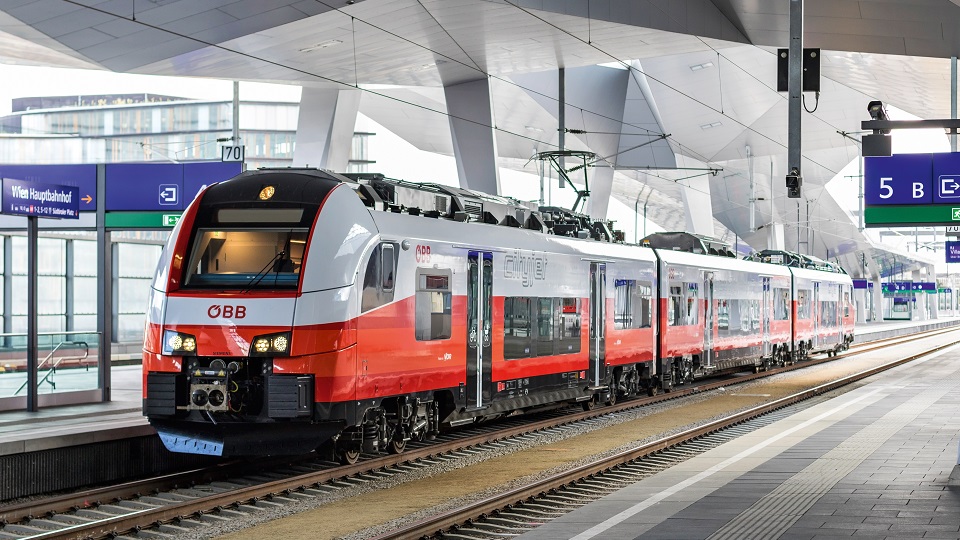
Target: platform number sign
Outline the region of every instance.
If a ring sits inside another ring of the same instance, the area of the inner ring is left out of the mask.
[[[222,156],[222,162],[244,162],[245,146],[241,145],[236,146],[221,146]]]

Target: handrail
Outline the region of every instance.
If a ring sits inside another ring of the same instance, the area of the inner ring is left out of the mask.
[[[39,332],[35,334],[38,336],[60,336],[83,335],[99,334],[99,331],[60,331],[56,332]],[[28,335],[22,331],[17,333],[0,333],[0,338],[11,337],[24,337]]]
[[[84,350],[83,356],[66,356],[58,358],[51,368],[47,372],[37,383],[38,388],[42,383],[47,382],[55,387],[55,383],[49,380],[50,377],[64,360],[72,359],[81,360],[85,359],[89,357],[89,346],[87,342],[81,341],[74,342],[72,341],[62,341],[57,344],[37,366],[38,373],[57,351],[66,344],[83,346]],[[13,395],[19,394],[27,385],[27,381],[24,382]],[[85,332],[73,332],[69,334],[82,334]],[[58,333],[52,335],[63,335],[68,333]],[[89,332],[84,333],[89,335]]]

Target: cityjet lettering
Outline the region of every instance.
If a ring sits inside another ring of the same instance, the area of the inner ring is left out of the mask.
[[[504,278],[512,280],[519,280],[525,288],[533,285],[533,281],[545,281],[546,267],[548,263],[547,258],[543,255],[537,255],[531,252],[529,255],[525,255],[519,250],[515,250],[511,253],[507,254],[504,258]]]

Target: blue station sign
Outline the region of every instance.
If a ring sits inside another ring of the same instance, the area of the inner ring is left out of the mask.
[[[238,162],[203,162],[178,164],[168,163],[127,163],[107,164],[105,171],[106,192],[105,201],[107,211],[148,211],[179,212],[185,209],[201,190],[207,185],[228,179],[242,172],[242,164]]]
[[[79,187],[75,186],[69,186],[3,178],[2,187],[2,213],[15,215],[62,219],[79,219],[80,205]]]
[[[946,257],[945,262],[950,263],[955,263],[960,262],[960,241],[945,241],[945,251]]]
[[[24,165],[16,165],[0,164],[0,177],[13,178],[35,182],[68,186],[76,186],[79,190],[79,207],[81,211],[90,212],[97,210],[97,165],[93,164]]]

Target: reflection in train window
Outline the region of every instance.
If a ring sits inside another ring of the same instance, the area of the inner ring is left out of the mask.
[[[615,281],[614,324],[615,329],[647,328],[651,326],[652,316],[652,287],[651,282],[619,279]]]
[[[450,339],[452,330],[450,276],[449,271],[431,270],[430,273],[417,273],[417,284],[415,314],[415,331],[417,341],[424,341]]]

